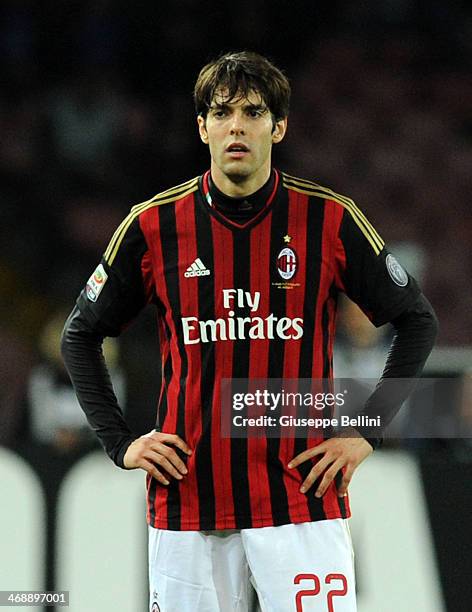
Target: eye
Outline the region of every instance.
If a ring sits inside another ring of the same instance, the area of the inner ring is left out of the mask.
[[[222,109],[215,109],[212,114],[213,114],[214,117],[219,118],[223,118],[225,115],[226,114],[224,110]]]
[[[263,112],[261,109],[250,109],[248,112],[249,116],[253,118],[256,118],[262,116]]]

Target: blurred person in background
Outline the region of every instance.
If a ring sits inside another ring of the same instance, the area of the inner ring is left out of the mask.
[[[0,324],[0,341],[1,345],[0,358],[0,417],[1,421],[0,434],[0,445],[15,447],[23,439],[27,421],[25,412],[22,405],[29,373],[33,360],[30,348],[24,340]]]
[[[60,352],[60,340],[64,318],[64,311],[59,311],[54,314],[46,324],[40,334],[39,343],[40,361],[32,368],[29,378],[27,392],[27,410],[30,422],[32,441],[48,447],[51,452],[61,455],[74,455],[93,446],[90,429],[84,414],[80,409],[77,398],[66,370]],[[115,339],[107,338],[102,347],[109,369],[114,389],[121,407],[126,405],[125,380],[123,372],[119,366],[119,344]]]
[[[115,78],[111,75],[89,68],[76,75],[52,93],[48,98],[47,115],[55,160],[58,170],[65,180],[77,189],[91,185],[106,185],[110,187],[120,181],[120,176],[114,167],[113,154],[124,130],[125,110],[125,103]]]

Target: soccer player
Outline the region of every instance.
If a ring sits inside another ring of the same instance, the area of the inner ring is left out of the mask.
[[[64,327],[63,354],[83,409],[109,456],[119,467],[147,471],[147,520],[149,524],[150,610],[182,612],[248,610],[248,581],[252,581],[264,612],[356,610],[352,549],[346,520],[350,515],[347,489],[356,467],[381,443],[380,431],[361,426],[347,437],[308,435],[301,437],[224,437],[221,430],[223,379],[331,379],[337,294],[344,292],[360,306],[376,327],[390,322],[396,329],[381,381],[361,412],[364,416],[381,415],[383,424],[389,423],[410,388],[406,384],[391,402],[382,391],[390,378],[419,376],[438,331],[434,312],[415,282],[387,249],[381,237],[352,200],[309,180],[296,178],[272,167],[271,150],[286,135],[290,88],[285,75],[267,59],[252,52],[226,54],[202,68],[194,90],[199,136],[210,147],[210,170],[135,206],[117,229]],[[117,336],[148,302],[156,307],[162,362],[162,386],[158,401],[156,429],[138,438],[129,430],[115,398],[101,351],[103,336]]]

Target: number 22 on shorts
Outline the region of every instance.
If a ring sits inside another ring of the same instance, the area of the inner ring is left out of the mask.
[[[302,597],[315,596],[319,594],[321,589],[319,576],[312,574],[299,574],[294,577],[294,584],[299,584],[303,580],[311,580],[314,584],[314,588],[298,591],[295,598],[296,608],[296,612],[303,612],[303,608]],[[328,591],[327,596],[327,608],[328,612],[335,612],[333,601],[333,597],[345,596],[348,591],[347,578],[342,574],[328,574],[325,578],[325,583],[329,584],[334,581],[341,581],[342,585],[342,588]]]

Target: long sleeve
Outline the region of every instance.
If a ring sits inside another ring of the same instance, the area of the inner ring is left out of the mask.
[[[389,424],[413,389],[417,378],[421,375],[424,365],[433,347],[438,331],[438,322],[432,306],[421,293],[415,303],[400,315],[391,321],[395,331],[384,369],[378,384],[360,414],[370,417],[381,416],[382,430]],[[376,448],[380,445],[382,439],[379,435],[379,429],[359,428],[360,433]],[[400,385],[397,379],[402,379]]]
[[[102,344],[105,336],[118,336],[121,332],[155,296],[152,278],[152,267],[149,251],[138,218],[125,221],[115,234],[104,256],[79,296],[75,307],[65,324],[61,346],[63,357],[80,404],[89,422],[109,456],[118,466],[123,467],[123,456],[134,437],[124,419],[115,395],[102,351]]]
[[[374,325],[379,326],[389,322],[395,327],[395,333],[381,378],[374,391],[359,414],[374,418],[380,416],[381,428],[357,427],[358,431],[376,448],[381,443],[383,430],[392,420],[412,390],[432,349],[438,330],[438,323],[432,307],[422,293],[415,279],[403,268],[395,257],[388,249],[379,235],[360,212],[353,214],[352,209],[349,213],[345,211],[339,234],[337,249],[337,259],[339,268],[340,288],[354,301],[358,304]],[[400,385],[397,379],[403,379]]]
[[[123,467],[123,457],[129,445],[135,438],[126,423],[114,392],[102,350],[103,336],[93,330],[87,320],[76,306],[67,320],[64,328],[61,345],[62,354],[80,404],[90,425],[95,432],[108,455],[118,467]]]

